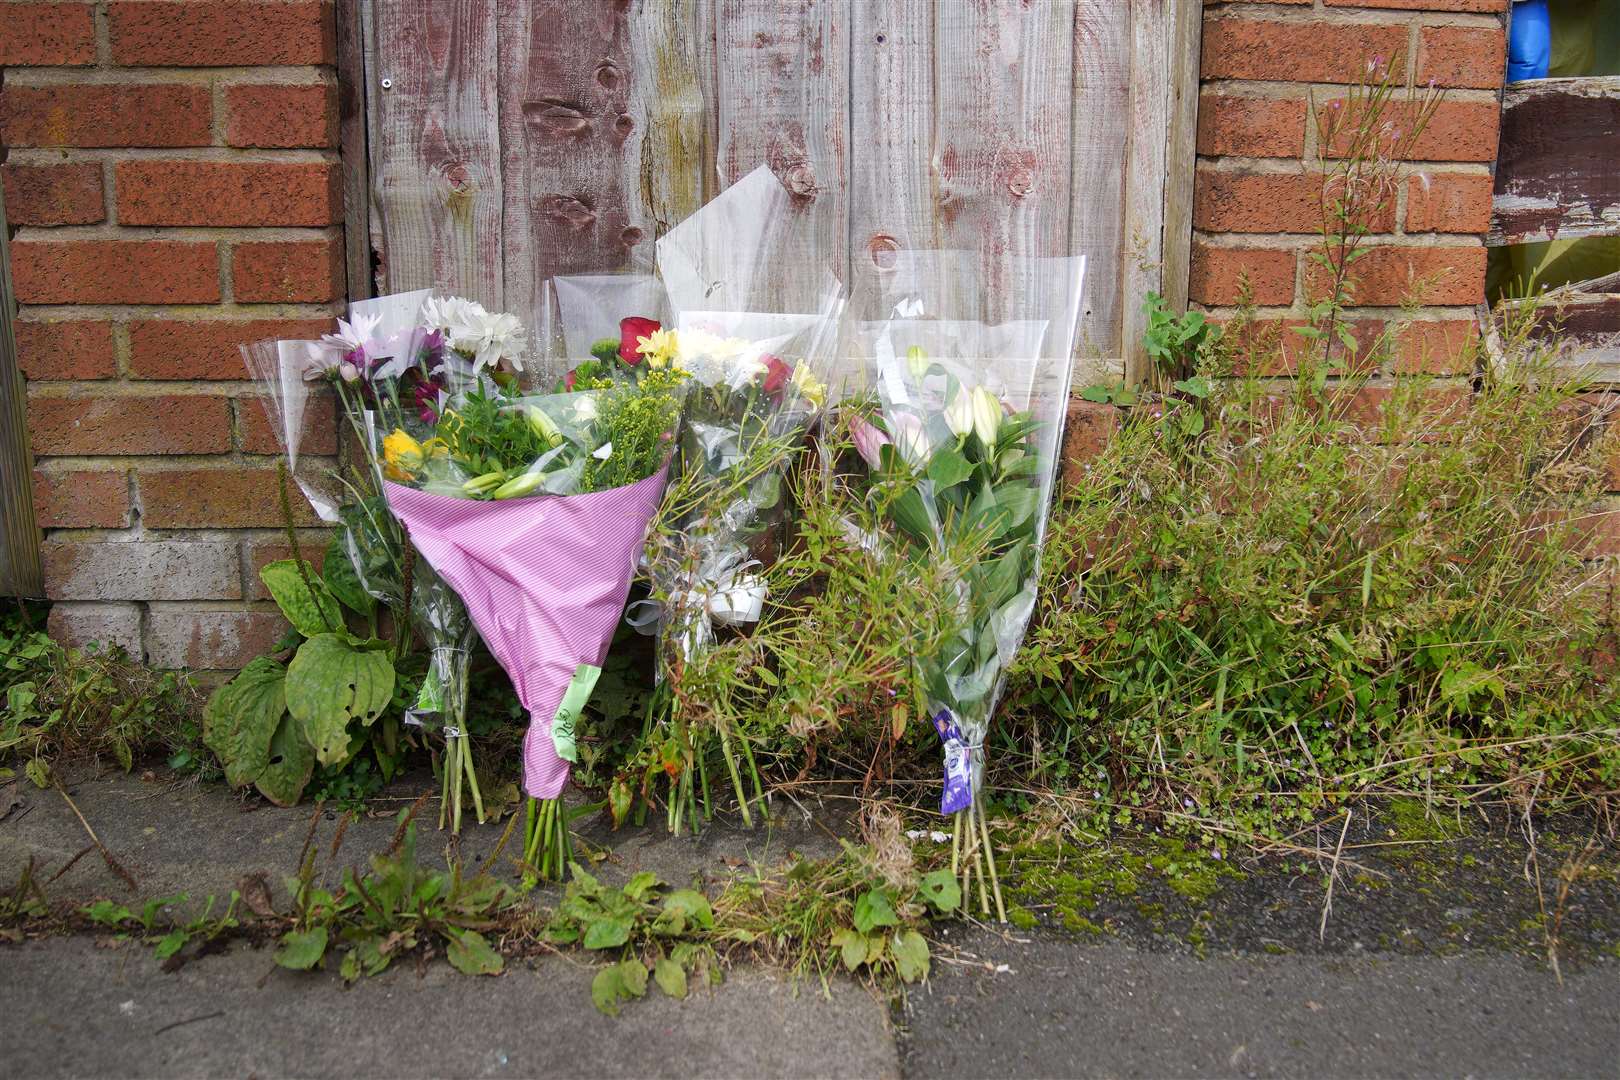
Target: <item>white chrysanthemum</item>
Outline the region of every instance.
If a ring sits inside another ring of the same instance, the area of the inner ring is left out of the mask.
[[[502,358],[509,360],[516,369],[521,370],[521,355],[527,332],[523,325],[514,315],[506,313],[492,313],[476,302],[459,297],[437,298],[430,297],[422,306],[422,320],[429,328],[441,332],[451,348],[472,358],[476,370],[495,364]]]

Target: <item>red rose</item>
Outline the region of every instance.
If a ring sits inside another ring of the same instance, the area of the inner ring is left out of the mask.
[[[762,358],[766,365],[766,374],[762,386],[763,391],[767,394],[773,396],[779,395],[793,374],[793,368],[779,357],[766,353]]]
[[[564,380],[564,387],[565,391],[572,392],[576,383],[577,369],[571,369],[566,374]]]
[[[633,366],[640,363],[644,357],[638,352],[638,339],[650,337],[653,333],[661,329],[661,324],[656,320],[640,317],[625,317],[620,321],[620,336],[619,357],[628,364]]]

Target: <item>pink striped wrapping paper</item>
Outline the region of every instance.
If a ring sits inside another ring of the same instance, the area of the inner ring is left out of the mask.
[[[648,526],[662,498],[668,467],[632,485],[583,494],[484,501],[448,497],[385,482],[385,497],[419,552],[457,590],[487,647],[505,669],[531,719],[524,741],[524,788],[529,797],[555,799],[566,785],[571,765],[555,753],[550,724],[579,663],[601,666],[622,612]]]

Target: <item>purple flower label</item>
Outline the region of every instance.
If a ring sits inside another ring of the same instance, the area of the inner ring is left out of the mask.
[[[934,715],[932,722],[943,744],[944,758],[944,786],[941,804],[941,814],[948,815],[966,809],[972,804],[972,770],[971,755],[959,728],[949,710],[945,709]]]

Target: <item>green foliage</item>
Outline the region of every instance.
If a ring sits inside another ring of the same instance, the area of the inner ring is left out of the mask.
[[[400,680],[386,641],[356,637],[346,632],[338,596],[347,594],[360,605],[354,613],[370,617],[374,607],[368,595],[337,570],[335,590],[305,562],[282,560],[265,565],[260,576],[295,630],[296,650],[286,666],[272,657],[258,657],[212,695],[205,711],[203,739],[220,761],[231,786],[253,785],[276,805],[289,806],[299,801],[317,765],[331,767],[349,764],[367,744],[368,729],[395,700]],[[391,729],[374,746],[380,775],[392,771],[397,751],[388,746]],[[347,564],[347,556],[328,557],[326,565]]]
[[[190,678],[181,673],[153,671],[134,662],[120,649],[91,646],[83,650],[63,648],[33,626],[25,609],[18,608],[0,617],[0,782],[10,778],[19,764],[31,781],[43,788],[50,782],[52,764],[109,758],[127,772],[142,755],[162,755],[178,770],[203,771],[201,698]]]
[[[443,946],[448,961],[465,975],[499,974],[505,962],[484,934],[500,927],[519,899],[515,890],[482,873],[466,880],[457,864],[448,873],[426,869],[417,863],[415,825],[408,811],[401,811],[397,849],[370,857],[370,870],[362,876],[346,868],[335,891],[315,882],[314,850],[307,852],[299,873],[286,881],[293,900],[293,926],[281,935],[275,962],[293,970],[309,970],[340,953],[339,971],[347,983],[385,970],[395,958],[433,941]]]
[[[691,975],[719,981],[713,949],[701,939],[715,929],[714,913],[706,896],[692,889],[668,891],[652,872],[637,873],[621,889],[604,885],[577,864],[571,864],[571,877],[560,903],[541,933],[552,944],[578,944],[588,950],[617,951],[618,960],[598,970],[591,987],[592,1001],[604,1014],[617,1015],[622,1002],[644,996],[650,973],[659,989],[672,998],[685,998]]]
[[[1218,336],[1218,329],[1208,322],[1201,312],[1189,311],[1178,316],[1171,311],[1162,296],[1156,292],[1148,292],[1141,307],[1147,322],[1143,332],[1143,345],[1157,372],[1168,382],[1187,378],[1196,368],[1201,347]],[[1115,398],[1117,404],[1128,404]],[[1087,400],[1100,400],[1094,396]]]
[[[201,910],[185,918],[174,913],[190,899],[185,893],[148,899],[138,912],[109,900],[99,900],[80,909],[79,913],[95,925],[115,933],[115,937],[136,939],[152,947],[155,958],[172,966],[177,956],[192,942],[207,943],[241,926],[235,912],[242,897],[233,889],[221,914],[215,918],[216,897],[208,896]]]

